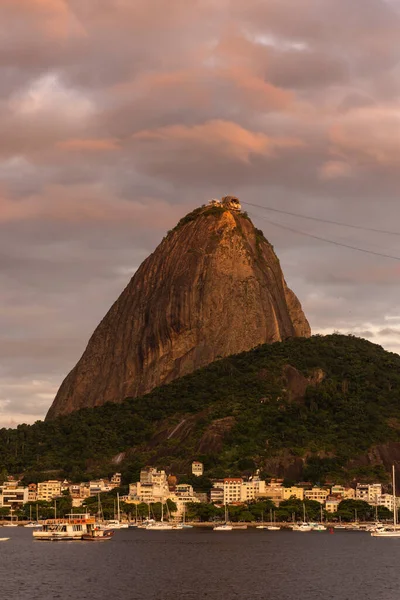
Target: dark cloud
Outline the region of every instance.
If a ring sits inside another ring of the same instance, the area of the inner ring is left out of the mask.
[[[183,214],[212,197],[233,193],[252,203],[387,230],[397,230],[400,144],[399,125],[400,20],[397,3],[380,0],[299,0],[294,11],[292,0],[207,0],[190,4],[177,0],[103,0],[93,3],[76,0],[2,0],[0,7],[0,313],[0,425],[33,420],[44,415],[62,378],[80,356],[91,332],[142,261]],[[399,262],[352,251],[301,235],[293,230],[399,257],[398,237],[359,231],[271,213],[248,206],[249,213],[277,249],[289,284],[298,293],[315,332],[344,331],[372,339],[395,351],[400,351],[398,302]]]

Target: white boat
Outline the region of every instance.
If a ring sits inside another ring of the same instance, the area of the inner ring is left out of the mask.
[[[382,526],[371,532],[371,537],[395,537],[400,538],[400,529],[397,528],[397,501],[396,497],[395,476],[395,469],[393,464],[392,466],[392,477],[393,499],[393,526],[389,528]]]
[[[213,531],[231,531],[234,527],[228,523],[228,513],[226,504],[226,502],[224,506],[225,512],[225,522],[221,524],[218,524],[213,527]]]
[[[96,525],[95,519],[86,513],[84,514],[71,514],[67,515],[68,519],[51,519],[44,522],[40,530],[34,531],[32,535],[35,540],[50,541],[65,541],[82,540],[83,535],[91,534],[93,530],[97,528]]]
[[[13,522],[8,522],[3,524],[3,527],[18,527],[17,523]]]
[[[7,541],[11,538],[4,537],[0,538],[0,542],[2,542]]]
[[[30,522],[24,525],[25,528],[40,528],[42,524],[34,522]]]

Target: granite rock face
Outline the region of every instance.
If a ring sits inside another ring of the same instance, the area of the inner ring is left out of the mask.
[[[210,206],[201,207],[183,218],[139,268],[128,285],[95,330],[82,357],[63,382],[46,418],[50,419],[83,408],[101,405],[107,402],[121,402],[127,397],[138,396],[206,365],[222,357],[248,350],[260,344],[271,343],[295,336],[310,337],[310,327],[296,296],[287,286],[277,257],[272,247],[262,234],[235,205],[214,203]]]

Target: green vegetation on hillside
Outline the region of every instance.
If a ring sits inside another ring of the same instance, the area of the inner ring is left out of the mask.
[[[340,481],[355,477],[387,479],[383,467],[354,462],[349,466],[349,460],[364,454],[374,445],[400,440],[400,357],[364,340],[349,336],[332,335],[327,337],[315,336],[309,339],[291,339],[284,342],[261,346],[249,352],[224,359],[168,385],[156,389],[144,397],[127,400],[121,404],[108,404],[98,408],[84,410],[50,421],[0,430],[0,471],[16,474],[25,472],[27,481],[46,479],[56,474],[78,480],[122,470],[125,480],[133,480],[142,465],[151,464],[173,469],[179,473],[186,473],[193,458],[204,460],[207,476],[235,475],[252,471],[257,467],[271,476],[304,460],[301,476],[312,481],[323,481],[328,477]],[[284,374],[288,364],[301,376],[312,377],[316,369],[322,369],[324,379],[315,386],[309,385],[299,397]],[[121,451],[127,454],[117,468],[110,460]],[[168,435],[178,426],[176,434]]]

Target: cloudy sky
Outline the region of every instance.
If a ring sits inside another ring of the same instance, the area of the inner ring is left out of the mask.
[[[182,215],[213,197],[234,193],[247,202],[369,228],[400,232],[400,1],[391,0],[250,0],[0,0],[0,427],[43,418],[61,381],[80,356],[92,331],[140,264]],[[400,257],[400,235],[381,234],[245,207],[278,252],[288,283],[300,298],[314,332],[352,332],[400,352],[399,261],[347,249],[301,235],[298,231],[376,252]]]

